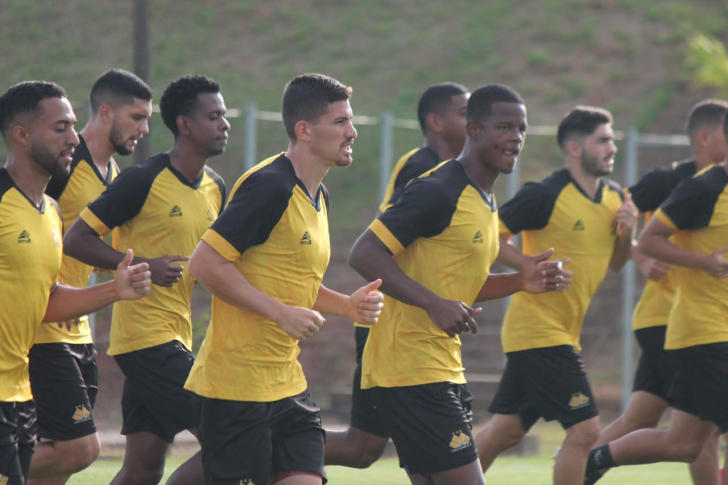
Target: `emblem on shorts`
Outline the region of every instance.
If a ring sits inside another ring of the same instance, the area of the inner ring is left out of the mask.
[[[73,416],[73,419],[76,424],[87,421],[91,419],[91,414],[89,410],[83,405],[77,406]]]
[[[183,215],[182,212],[181,208],[177,205],[175,205],[171,210],[169,214],[169,216],[170,218],[175,217],[180,217]]]
[[[28,231],[27,230],[23,230],[18,237],[17,240],[18,243],[31,243],[31,237]]]
[[[312,243],[312,239],[308,231],[306,231],[302,237],[300,241],[300,244],[303,245],[311,245]]]
[[[0,474],[0,485],[7,485],[9,482],[9,477],[8,477],[4,475]]]
[[[581,220],[577,220],[574,225],[573,228],[574,231],[583,231],[585,230],[585,226],[583,221]]]
[[[255,485],[252,479],[241,479],[239,483],[239,485]]]
[[[452,438],[449,445],[452,452],[461,450],[472,446],[471,439],[468,435],[461,431],[456,431],[458,432],[453,433]]]
[[[569,402],[569,405],[572,410],[578,409],[590,405],[590,398],[581,392],[577,393],[573,394]]]
[[[472,240],[472,243],[480,243],[482,244],[484,242],[482,233],[480,232],[482,231],[477,231]]]

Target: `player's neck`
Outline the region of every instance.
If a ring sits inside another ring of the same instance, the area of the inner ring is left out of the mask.
[[[178,138],[174,145],[167,153],[170,159],[171,165],[183,175],[191,183],[197,181],[202,174],[205,165],[207,161],[207,157],[198,150],[195,150],[194,147],[186,146],[187,144],[182,142],[182,138]]]
[[[109,139],[109,134],[103,131],[100,126],[96,125],[93,121],[89,121],[86,126],[82,129],[80,133],[88,149],[94,164],[97,168],[102,177],[106,178],[108,171],[111,158],[115,152],[115,150]]]
[[[471,181],[486,194],[490,194],[499,174],[497,170],[491,169],[487,167],[479,160],[475,154],[470,153],[467,144],[462,153],[457,160],[461,163],[466,174]]]
[[[310,196],[314,198],[331,165],[325,161],[307,151],[297,144],[296,145],[290,144],[285,154],[292,164],[296,175],[306,188]]]
[[[694,159],[696,171],[700,171],[709,166],[714,164],[723,162],[723,160],[714,160],[711,155],[707,150],[703,150],[696,149],[694,152]]]
[[[460,155],[460,150],[452,147],[450,145],[445,139],[432,135],[426,135],[425,140],[424,147],[431,149],[436,153],[440,161],[450,160]]]
[[[30,159],[22,159],[19,157],[14,157],[11,152],[8,156],[5,167],[13,181],[20,191],[28,197],[37,207],[41,206],[43,199],[43,195],[51,176]]]
[[[579,186],[590,198],[594,198],[600,186],[600,177],[588,173],[582,170],[581,167],[575,166],[567,163],[567,168],[572,178]]]

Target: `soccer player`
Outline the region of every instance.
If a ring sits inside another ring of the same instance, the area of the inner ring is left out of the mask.
[[[461,358],[459,333],[478,331],[474,317],[482,311],[471,307],[474,302],[506,296],[522,290],[538,293],[554,289],[561,280],[561,270],[556,263],[544,263],[554,250],[530,258],[519,274],[489,275],[488,271],[499,251],[497,213],[492,187],[499,174],[512,172],[524,142],[527,125],[525,106],[520,96],[508,86],[494,84],[482,87],[473,92],[467,103],[466,139],[462,153],[411,182],[395,203],[374,221],[352,247],[349,264],[366,279],[381,278],[385,301],[380,321],[372,328],[363,356],[362,388],[371,390],[376,406],[397,449],[401,465],[413,484],[484,484],[483,476],[472,439],[471,395],[466,387]]]
[[[728,432],[728,328],[725,323],[728,310],[725,297],[728,292],[728,262],[725,258],[728,227],[728,163],[711,165],[681,183],[660,207],[641,235],[637,248],[646,255],[672,265],[676,290],[665,337],[665,347],[668,357],[675,365],[676,375],[668,396],[673,408],[669,428],[665,430],[640,429],[595,449],[589,455],[587,483],[594,483],[594,472],[622,465],[653,463],[664,461],[692,462],[699,456],[717,426],[722,434]],[[728,117],[724,122],[724,132],[728,134]],[[724,475],[723,484],[728,483],[728,477]]]
[[[51,479],[31,479],[31,485],[65,484],[71,474],[86,468],[99,456],[99,439],[92,413],[98,390],[98,380],[95,350],[87,315],[72,322],[44,325],[39,328],[29,355],[30,363],[29,368],[32,390],[37,409],[38,435],[42,441],[36,447],[30,473],[31,478],[59,475]],[[58,202],[64,222],[64,228],[68,229],[87,205],[98,197],[118,173],[118,167],[112,158],[113,154],[127,155],[133,152],[138,140],[148,133],[148,120],[152,113],[152,90],[140,79],[130,72],[114,69],[106,72],[97,79],[90,93],[91,117],[82,131],[67,175],[52,177],[45,192]],[[75,287],[85,287],[88,283],[92,268],[72,258],[63,258],[58,282]]]
[[[320,484],[326,479],[323,466],[324,438],[318,407],[311,401],[300,363],[298,341],[313,336],[325,322],[320,313],[344,315],[361,324],[375,324],[381,305],[382,295],[375,291],[380,282],[376,280],[348,296],[331,291],[321,284],[330,254],[328,223],[329,199],[322,180],[332,166],[348,167],[352,162],[352,145],[356,136],[349,100],[352,90],[334,79],[320,74],[306,74],[294,77],[285,87],[282,103],[283,120],[289,140],[287,152],[269,158],[244,174],[235,184],[228,207],[206,233],[192,256],[188,271],[213,294],[212,319],[186,387],[201,396],[200,436],[207,484]]]
[[[0,98],[0,130],[7,147],[8,155],[5,166],[0,169],[0,290],[0,331],[3,351],[0,355],[0,483],[7,485],[24,485],[27,479],[36,438],[36,415],[28,372],[28,353],[41,322],[67,321],[98,310],[118,300],[141,298],[149,292],[151,282],[147,264],[130,266],[133,252],[129,251],[120,260],[114,281],[86,288],[73,288],[58,282],[62,253],[62,219],[57,204],[44,193],[51,176],[67,176],[79,138],[74,129],[75,115],[63,89],[56,84],[36,81],[27,81],[11,87]]]
[[[476,441],[484,472],[488,469],[499,453],[519,443],[539,417],[549,420],[557,419],[566,431],[566,438],[556,459],[553,482],[560,485],[582,483],[589,450],[599,434],[598,414],[579,352],[579,337],[584,315],[593,296],[609,269],[618,271],[629,258],[637,216],[636,209],[628,199],[623,201],[620,187],[602,177],[612,172],[616,149],[610,113],[600,108],[577,106],[559,124],[557,140],[564,154],[566,167],[539,182],[525,184],[512,200],[502,207],[500,213],[501,261],[513,268],[521,268],[528,260],[519,250],[507,242],[511,235],[522,233],[523,252],[530,255],[555,246],[557,257],[570,257],[573,281],[567,290],[536,296],[521,293],[514,296],[506,313],[502,331],[502,342],[507,362],[498,390],[489,409],[494,415],[485,428],[477,434]]]
[[[102,268],[112,267],[126,248],[133,248],[141,261],[149,262],[154,285],[148,298],[140,302],[116,305],[113,311],[109,351],[125,375],[122,403],[123,424],[122,434],[126,435],[126,451],[122,468],[112,484],[157,484],[163,474],[166,453],[176,434],[186,429],[196,436],[198,421],[191,393],[183,388],[193,363],[190,306],[194,280],[181,264],[187,260],[207,228],[223,208],[225,201],[225,188],[222,179],[206,165],[208,159],[224,152],[230,126],[225,118],[226,110],[219,83],[205,76],[184,76],[170,83],[161,97],[160,108],[163,121],[174,136],[174,144],[169,151],[155,155],[143,163],[123,171],[102,195],[85,209],[66,235],[67,253],[87,264]],[[203,483],[201,457],[198,452],[176,470],[169,483]],[[114,230],[114,248],[110,247],[99,238]]]
[[[667,263],[649,257],[634,249],[632,258],[647,280],[642,296],[635,309],[633,320],[634,332],[642,351],[634,382],[634,389],[625,413],[602,430],[594,448],[615,440],[636,429],[656,427],[664,412],[670,404],[668,392],[675,377],[675,368],[664,348],[667,323],[675,292],[675,276]],[[728,111],[728,102],[710,99],[696,104],[689,113],[686,126],[693,153],[692,159],[674,165],[670,170],[656,169],[648,172],[639,182],[628,189],[639,212],[646,214],[648,220],[681,181],[690,178],[710,165],[725,161],[728,150],[723,130],[723,122]],[[697,461],[690,464],[694,484],[703,483],[713,485],[718,482],[717,439],[711,439]]]
[[[443,161],[453,158],[460,154],[464,143],[467,103],[469,92],[465,86],[453,83],[443,83],[430,86],[421,95],[417,110],[419,123],[425,139],[422,147],[409,151],[396,164],[383,200],[379,208],[381,213],[397,199],[409,181],[432,169]],[[354,374],[350,425],[346,431],[326,431],[325,465],[340,465],[358,468],[367,468],[381,457],[389,438],[371,396],[371,391],[361,389],[361,363],[362,355],[369,333],[369,327],[356,324],[355,329],[357,367]]]

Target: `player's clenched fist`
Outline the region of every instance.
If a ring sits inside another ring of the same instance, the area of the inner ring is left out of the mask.
[[[295,307],[287,306],[283,311],[282,315],[275,320],[276,322],[285,333],[298,340],[304,340],[320,330],[325,320],[319,312],[301,307]]]
[[[380,278],[362,287],[350,296],[347,305],[347,316],[357,323],[367,325],[372,325],[376,323],[383,307],[383,294],[377,291],[382,282]]]
[[[167,287],[171,287],[181,279],[185,267],[179,264],[175,264],[175,262],[183,262],[191,259],[187,256],[171,255],[166,255],[154,259],[146,260],[152,273],[152,282],[156,285]]]
[[[728,247],[721,247],[707,257],[704,270],[715,278],[720,279],[726,278],[728,275],[728,260],[723,258],[724,253],[728,252]]]
[[[477,333],[477,324],[473,318],[482,312],[482,308],[471,308],[467,305],[461,302],[437,298],[425,309],[433,322],[450,337],[466,332]]]

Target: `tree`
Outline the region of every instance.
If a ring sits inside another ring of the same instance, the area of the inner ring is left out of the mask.
[[[720,40],[706,36],[702,34],[695,34],[688,42],[688,50],[686,60],[687,66],[695,70],[695,80],[698,85],[704,87],[713,87],[724,93],[728,94],[728,53],[725,46]]]

